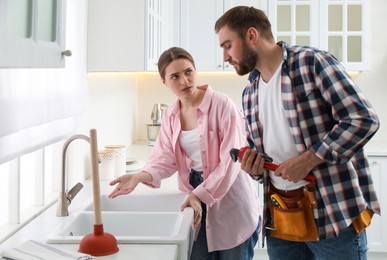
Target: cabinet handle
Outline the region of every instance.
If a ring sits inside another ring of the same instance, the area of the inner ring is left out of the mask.
[[[62,52],[62,55],[69,57],[73,55],[72,54],[71,50],[66,50]]]
[[[217,67],[220,68],[223,66],[219,64]]]

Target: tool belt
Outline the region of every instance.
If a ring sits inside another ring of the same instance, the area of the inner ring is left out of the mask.
[[[371,220],[373,216],[374,212],[368,208],[365,209],[365,210],[361,212],[361,213],[357,218],[352,224],[352,225],[357,233],[358,234],[359,234],[363,231],[371,224]]]
[[[271,216],[270,231],[270,236],[290,241],[303,242],[319,241],[319,235],[317,226],[314,217],[313,210],[317,205],[315,197],[315,187],[313,182],[296,190],[288,191],[277,190],[273,185],[270,184],[269,197],[269,207]]]
[[[271,215],[270,236],[290,241],[301,242],[319,241],[319,235],[317,226],[314,217],[313,211],[317,206],[315,195],[315,187],[314,183],[309,183],[309,184],[296,190],[288,191],[277,190],[272,184],[270,184],[269,197],[269,207]],[[365,230],[371,223],[374,212],[367,207],[353,222],[352,225],[358,235]]]

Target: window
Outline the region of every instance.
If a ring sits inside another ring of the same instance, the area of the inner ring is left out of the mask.
[[[55,178],[55,182],[53,181],[55,169],[60,168],[60,163],[62,142],[45,147],[46,148],[21,156],[18,158],[0,165],[0,206],[1,210],[0,217],[0,244],[11,235],[26,224],[29,220],[33,219],[35,215],[43,211],[57,201],[58,197],[54,183],[60,184],[59,175]]]

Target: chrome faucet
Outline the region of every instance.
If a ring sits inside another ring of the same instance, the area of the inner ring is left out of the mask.
[[[75,135],[71,137],[64,143],[62,153],[62,185],[59,199],[57,211],[56,215],[59,217],[67,216],[69,215],[68,210],[69,205],[71,204],[72,200],[83,187],[83,185],[82,184],[78,182],[75,186],[66,193],[65,187],[66,167],[65,168],[66,162],[66,155],[67,149],[70,143],[75,140],[78,139],[82,139],[90,143],[90,140],[88,136],[82,135]]]

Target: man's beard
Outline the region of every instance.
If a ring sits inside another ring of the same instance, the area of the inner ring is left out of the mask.
[[[258,56],[257,53],[252,50],[248,47],[246,43],[243,43],[242,49],[243,48],[241,61],[237,63],[238,65],[238,67],[236,69],[237,74],[242,76],[250,72],[254,69],[256,65],[258,60]]]

